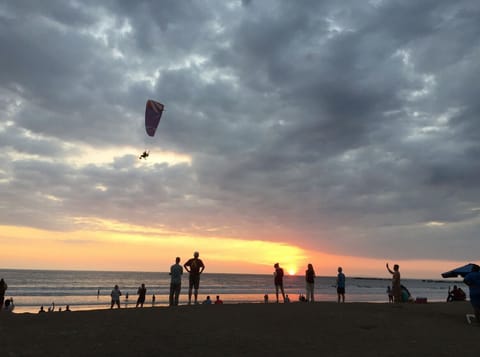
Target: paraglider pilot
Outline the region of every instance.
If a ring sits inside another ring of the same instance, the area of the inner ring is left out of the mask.
[[[149,151],[144,151],[139,157],[139,159],[143,159],[142,158],[146,160],[149,155]]]

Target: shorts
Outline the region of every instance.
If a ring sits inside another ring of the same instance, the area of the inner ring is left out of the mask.
[[[192,275],[192,273],[189,277],[189,286],[190,288],[194,287],[193,288],[198,290],[199,289],[200,275],[194,274],[196,275]]]
[[[337,294],[345,294],[345,287],[337,287]]]

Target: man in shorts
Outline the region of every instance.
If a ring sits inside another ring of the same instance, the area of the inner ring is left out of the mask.
[[[199,258],[199,253],[194,251],[194,257],[188,260],[184,265],[185,270],[189,273],[189,283],[188,300],[188,304],[191,304],[192,288],[194,291],[194,303],[198,305],[198,293],[200,278],[200,274],[204,271],[205,267],[203,262]]]

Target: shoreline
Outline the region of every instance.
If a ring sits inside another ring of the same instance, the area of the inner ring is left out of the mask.
[[[0,314],[0,341],[8,356],[38,356],[42,355],[83,356],[109,355],[124,356],[172,355],[181,356],[193,353],[197,356],[241,356],[297,355],[305,353],[314,353],[327,356],[444,356],[459,355],[472,356],[476,354],[480,326],[468,324],[464,315],[473,313],[469,302],[452,303],[402,304],[374,303],[351,303],[339,304],[335,302],[296,303],[286,304],[264,304],[252,303],[213,305],[194,305],[190,306],[91,310],[59,313],[44,313]]]

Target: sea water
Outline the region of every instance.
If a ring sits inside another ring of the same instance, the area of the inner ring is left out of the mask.
[[[54,304],[56,312],[68,305],[73,310],[85,310],[110,308],[110,293],[114,285],[119,285],[122,295],[121,300],[122,308],[130,308],[136,305],[138,287],[144,282],[147,289],[147,296],[144,306],[168,306],[170,277],[168,273],[158,272],[117,272],[93,271],[24,270],[0,269],[0,278],[4,278],[8,286],[5,298],[13,298],[16,312],[37,312],[42,304],[46,310]],[[275,292],[272,275],[236,274],[224,274],[204,273],[201,277],[199,296],[200,303],[209,294],[214,301],[218,294],[225,303],[263,303],[265,294],[269,295],[269,302],[275,302]],[[346,277],[346,302],[388,302],[387,287],[391,281],[383,278],[364,278]],[[445,301],[449,286],[456,284],[465,288],[460,281],[444,280],[402,279],[402,284],[406,286],[414,298],[425,297],[431,302]],[[336,301],[335,277],[317,277],[315,281],[315,301]],[[305,293],[305,278],[301,276],[284,276],[285,293],[289,295],[291,301],[298,301],[299,295]],[[188,304],[188,274],[183,274],[180,304]]]

